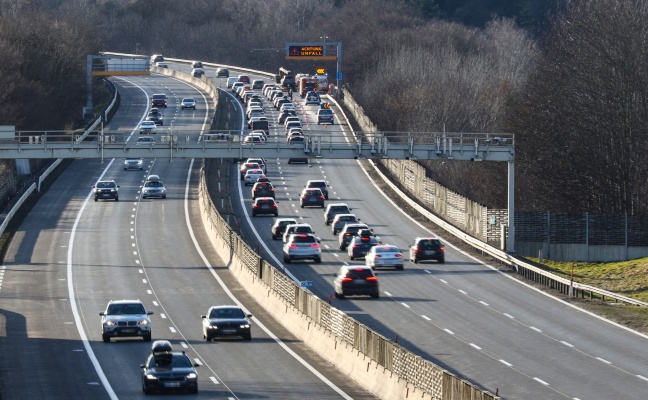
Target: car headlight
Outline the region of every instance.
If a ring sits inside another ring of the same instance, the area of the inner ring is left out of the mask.
[[[139,324],[142,325],[148,325],[149,323],[149,321],[145,319],[146,320],[143,320],[139,321]]]
[[[244,328],[245,329],[250,328],[250,325],[248,324],[242,324],[241,323],[240,328]]]
[[[151,374],[146,374],[146,379],[151,380],[157,380],[157,377],[155,375]]]
[[[116,322],[111,320],[107,320],[106,322],[105,320],[105,325],[108,326],[115,326],[116,324]]]
[[[190,373],[186,375],[186,378],[189,379],[195,379],[197,378],[197,374],[195,373]]]

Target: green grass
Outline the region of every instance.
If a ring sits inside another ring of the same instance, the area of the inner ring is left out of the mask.
[[[574,281],[593,286],[646,302],[648,302],[648,258],[637,259],[619,262],[605,263],[573,262],[559,262],[544,259],[542,265],[549,271],[557,275],[570,279],[573,267],[573,277]],[[533,261],[537,263],[538,259],[529,258]]]

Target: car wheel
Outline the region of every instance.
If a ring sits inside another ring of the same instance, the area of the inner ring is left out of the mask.
[[[339,247],[340,250],[345,250],[346,248],[342,243]]]
[[[314,259],[315,263],[321,263],[322,259],[321,261],[321,258],[316,258]]]
[[[161,122],[160,125],[163,126],[164,124],[165,123]]]
[[[143,392],[147,395],[152,393],[152,390],[146,386],[143,382],[142,387]]]
[[[244,340],[249,341],[251,340],[251,334],[249,333],[243,336],[243,338]]]
[[[291,259],[288,257],[284,257],[284,261],[288,264],[292,263],[291,262]]]
[[[97,202],[98,200],[97,196],[96,198],[95,196],[94,201]]]
[[[124,168],[124,171],[128,170],[126,169],[128,168]]]
[[[402,265],[400,265],[395,268],[398,270],[403,270],[404,268],[404,266]]]
[[[105,334],[102,334],[102,336],[103,342],[108,343],[110,342],[110,336]]]
[[[304,206],[304,205],[302,204],[300,205],[303,210]]]
[[[252,213],[252,216],[255,217],[258,215],[256,213]]]
[[[277,236],[274,234],[272,234],[272,240],[277,240]]]
[[[370,295],[372,296],[370,297],[375,298],[379,298],[380,296],[380,294],[378,292]]]
[[[333,229],[332,232],[333,235],[337,235],[338,231],[337,233],[337,230]]]
[[[276,217],[278,217],[278,212],[275,212],[274,215]]]
[[[143,336],[143,340],[146,342],[150,342],[152,338],[151,335],[151,333],[148,334]]]
[[[194,388],[190,389],[190,393],[193,394],[197,394],[198,392],[198,388],[197,386]]]
[[[328,194],[326,195],[325,196],[325,200],[328,200],[329,198]]]
[[[445,262],[444,258],[439,258],[441,259],[438,259],[439,264],[440,263],[444,263]]]
[[[340,299],[344,299],[346,297],[341,293],[336,292],[335,294],[336,298]]]
[[[355,258],[352,253],[351,255],[350,253],[349,258],[350,260],[354,260]]]
[[[115,197],[115,201],[118,201],[120,199],[117,197]]]

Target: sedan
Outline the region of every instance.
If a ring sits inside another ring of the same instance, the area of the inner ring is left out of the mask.
[[[254,185],[256,182],[258,178],[265,177],[265,174],[264,174],[262,169],[258,168],[259,169],[251,169],[247,170],[244,176],[244,182],[246,186],[249,185]]]
[[[183,110],[187,108],[196,109],[196,102],[194,98],[183,98],[181,102],[181,109]]]
[[[398,247],[391,245],[378,245],[371,248],[365,257],[365,264],[373,268],[382,267],[393,267],[399,270],[403,270],[403,255]]]
[[[162,181],[158,180],[147,180],[144,185],[142,192],[142,198],[145,199],[152,197],[156,197],[164,199],[166,198],[166,189]]]
[[[152,121],[142,121],[140,125],[139,130],[140,134],[155,134],[156,132],[156,123]]]
[[[232,336],[239,336],[246,340],[251,340],[251,324],[249,319],[252,315],[244,312],[239,306],[211,306],[206,315],[202,315],[202,328],[203,338],[207,341],[211,341],[217,337]]]
[[[139,137],[136,141],[136,145],[150,145],[155,144],[155,139],[151,137]]]
[[[280,237],[282,237],[284,233],[287,226],[293,224],[297,224],[297,220],[293,218],[277,218],[271,228],[272,240],[276,240]]]
[[[132,169],[143,170],[143,159],[141,158],[128,158],[124,160],[124,164],[123,169],[126,170]]]

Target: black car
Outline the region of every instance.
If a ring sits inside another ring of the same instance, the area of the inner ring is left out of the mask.
[[[286,110],[280,114],[278,118],[278,123],[282,125],[285,123],[286,118],[287,118],[291,116],[295,116],[297,115],[295,110]]]
[[[352,209],[348,207],[348,205],[344,203],[334,203],[328,205],[324,213],[324,221],[326,225],[330,225],[334,218],[338,214],[350,214]]]
[[[172,351],[172,347],[170,342],[165,340],[160,340],[153,342],[152,353],[147,359],[145,363],[140,365],[141,371],[142,389],[145,394],[150,394],[156,391],[187,391],[191,393],[198,393],[198,374],[196,370],[199,364],[193,363],[185,353]]]
[[[320,189],[314,188],[308,188],[303,190],[300,196],[300,204],[301,208],[308,206],[315,206],[323,208],[325,207],[325,198]]]
[[[277,204],[274,198],[270,197],[259,197],[254,200],[252,207],[252,216],[255,217],[258,215],[271,214],[278,217],[278,209]]]
[[[277,218],[271,228],[272,238],[273,240],[277,240],[279,238],[283,237],[283,235],[287,226],[293,224],[298,224],[297,220],[293,218]]]
[[[374,298],[379,298],[379,291],[378,280],[372,268],[367,266],[351,266],[347,265],[341,267],[334,280],[335,297],[342,299],[346,296],[355,295],[368,295]]]
[[[308,188],[317,188],[321,190],[321,191],[327,201],[329,197],[328,188],[327,184],[325,180],[308,180],[307,183],[305,187]]]
[[[353,260],[357,258],[364,258],[366,254],[370,251],[370,249],[380,243],[377,237],[373,236],[354,236],[349,243],[347,247],[348,255],[350,260]]]
[[[252,189],[252,198],[255,199],[259,197],[270,197],[275,198],[275,190],[273,186],[270,182],[256,182]]]
[[[218,68],[216,74],[217,77],[229,77],[229,72],[227,68]]]
[[[203,337],[206,341],[210,341],[217,337],[232,336],[239,336],[246,340],[251,340],[251,325],[249,319],[253,315],[245,313],[239,306],[211,306],[206,315],[202,315],[202,329]]]
[[[363,223],[357,223],[355,224],[346,224],[342,230],[338,233],[339,249],[342,250],[346,250],[348,245],[351,241],[354,236],[356,236],[361,229],[369,229],[367,225]]]
[[[444,263],[445,259],[444,246],[438,238],[434,237],[417,237],[415,240],[414,245],[410,247],[409,256],[411,262],[416,263],[419,261],[428,260],[435,260],[440,263]]]
[[[101,199],[113,200],[118,201],[119,199],[118,191],[119,185],[116,184],[114,180],[103,180],[98,182],[93,186],[94,192],[94,201]]]

